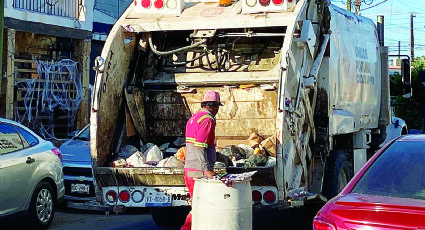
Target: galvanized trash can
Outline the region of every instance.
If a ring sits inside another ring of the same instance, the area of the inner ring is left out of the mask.
[[[192,230],[214,230],[218,229],[223,230],[252,230],[252,200],[250,179],[247,179],[240,182],[234,182],[232,187],[227,187],[224,183],[219,180],[200,178],[195,181],[192,205]]]

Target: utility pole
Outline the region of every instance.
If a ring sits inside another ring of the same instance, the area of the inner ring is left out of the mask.
[[[351,13],[351,0],[347,0],[347,11],[350,11]]]
[[[414,60],[414,32],[413,21],[413,17],[416,17],[416,14],[412,12],[410,16],[410,25],[411,39],[409,40],[411,40],[410,44],[411,42],[411,48],[410,46],[411,52],[411,62],[415,61]]]
[[[400,59],[401,53],[400,55],[401,49],[401,43],[402,42],[398,41],[398,59]]]
[[[355,4],[356,10],[355,8],[355,13],[358,15],[360,15],[360,12],[361,0],[356,0]]]

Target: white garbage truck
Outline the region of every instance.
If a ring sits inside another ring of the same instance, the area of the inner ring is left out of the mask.
[[[170,224],[179,207],[189,207],[189,196],[184,181],[182,164],[168,165],[156,165],[149,161],[139,165],[120,164],[123,147],[132,146],[141,153],[139,160],[145,161],[146,144],[179,148],[184,143],[186,122],[190,116],[199,110],[203,95],[208,89],[220,93],[223,104],[216,117],[216,142],[217,152],[233,146],[252,146],[252,141],[258,139],[261,152],[267,159],[267,163],[245,164],[232,158],[232,164],[217,164],[216,170],[234,173],[256,171],[251,181],[254,208],[270,206],[282,208],[303,205],[308,198],[334,197],[367,159],[386,140],[386,131],[391,124],[389,82],[387,71],[387,49],[379,39],[377,28],[372,20],[334,6],[326,0],[232,0],[227,2],[215,0],[135,0],[117,21],[108,36],[101,54],[95,61],[96,76],[90,114],[90,145],[93,162],[93,175],[98,201],[105,205],[129,207],[151,207],[153,218],[158,225]],[[158,148],[165,159],[165,148]]]

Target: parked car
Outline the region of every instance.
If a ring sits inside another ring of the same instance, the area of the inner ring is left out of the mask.
[[[28,218],[29,229],[45,229],[49,227],[54,217],[56,208],[60,203],[64,195],[64,185],[61,160],[62,158],[60,151],[50,142],[43,139],[26,127],[18,123],[0,117],[0,220],[16,214],[25,214]]]
[[[63,156],[63,169],[65,185],[65,195],[64,199],[67,201],[75,201],[80,202],[94,200],[95,198],[95,193],[92,174],[92,166],[89,142],[90,137],[89,126],[88,124],[72,138],[61,145],[60,149]]]
[[[313,221],[313,230],[361,229],[425,229],[425,135],[404,135],[393,140],[378,151],[372,157],[352,179],[342,191],[339,195],[328,201],[317,214]]]

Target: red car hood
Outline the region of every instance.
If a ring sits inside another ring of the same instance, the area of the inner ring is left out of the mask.
[[[365,229],[369,230],[410,229],[425,229],[425,200],[375,196],[371,196],[355,194],[348,194],[343,196],[339,196],[327,203],[321,210],[319,215],[334,222],[338,229]]]

